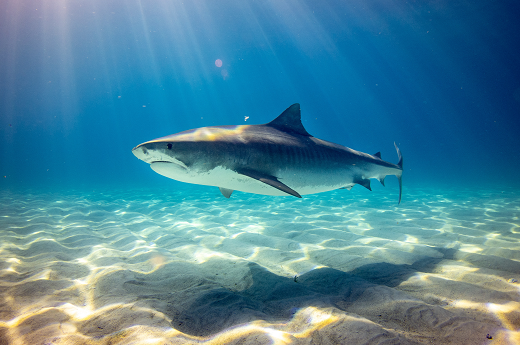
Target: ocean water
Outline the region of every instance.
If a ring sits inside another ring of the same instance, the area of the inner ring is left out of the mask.
[[[520,344],[520,157],[520,25],[517,19],[520,8],[517,2],[418,1],[177,1],[58,1],[8,0],[0,2],[0,344]],[[397,179],[388,176],[385,187],[373,182],[373,192],[360,187],[294,198],[265,196],[236,192],[226,200],[216,188],[185,184],[160,176],[132,154],[131,149],[142,142],[189,129],[205,126],[267,123],[296,101],[301,104],[302,123],[311,135],[369,153],[381,152],[384,160],[396,163],[395,141],[404,156],[403,199],[399,206]]]

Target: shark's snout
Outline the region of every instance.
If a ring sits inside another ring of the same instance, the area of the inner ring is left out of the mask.
[[[132,149],[132,153],[139,159],[145,162],[149,163],[151,162],[150,159],[148,151],[146,148],[146,147],[140,145]]]
[[[138,146],[132,149],[132,153],[139,159],[149,164],[153,165],[156,163],[166,163],[179,165],[182,169],[187,169],[187,166],[182,162],[177,159],[172,155],[165,153],[164,150],[158,150],[154,147],[147,146],[147,143]],[[171,148],[171,144],[169,144],[168,148]]]

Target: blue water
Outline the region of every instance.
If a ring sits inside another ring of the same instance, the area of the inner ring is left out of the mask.
[[[368,153],[381,151],[385,160],[397,162],[393,141],[401,147],[405,159],[404,186],[418,185],[471,186],[518,185],[520,130],[520,91],[519,24],[516,16],[520,9],[516,2],[427,1],[423,2],[377,1],[132,1],[5,1],[0,4],[0,162],[1,188],[10,188],[126,186],[176,185],[157,175],[131,154],[132,147],[147,140],[201,126],[269,122],[295,101],[301,103],[303,124],[312,135]],[[221,68],[214,65],[217,58],[223,62]]]

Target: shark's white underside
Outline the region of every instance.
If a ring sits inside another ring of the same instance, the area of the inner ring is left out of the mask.
[[[182,182],[202,185],[213,186],[250,193],[275,196],[287,196],[287,193],[281,191],[255,179],[245,176],[234,171],[220,166],[203,173],[193,172],[176,163],[164,162],[155,162],[151,164],[151,168],[160,175]],[[340,172],[324,174],[293,170],[282,170],[277,174],[279,181],[294,189],[301,195],[314,194],[333,190],[345,187],[351,187],[354,183],[345,179],[345,175],[341,176]]]

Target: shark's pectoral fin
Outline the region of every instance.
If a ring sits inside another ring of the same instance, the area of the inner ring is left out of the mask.
[[[230,197],[234,190],[221,187],[219,187],[219,189],[223,196],[227,198],[231,198]]]
[[[299,198],[301,198],[301,195],[286,185],[279,181],[276,177],[256,171],[248,169],[237,169],[236,171],[237,173],[257,180],[273,187],[279,190]]]
[[[367,179],[360,177],[357,178],[353,180],[354,183],[361,185],[371,191],[370,180],[371,179]]]

